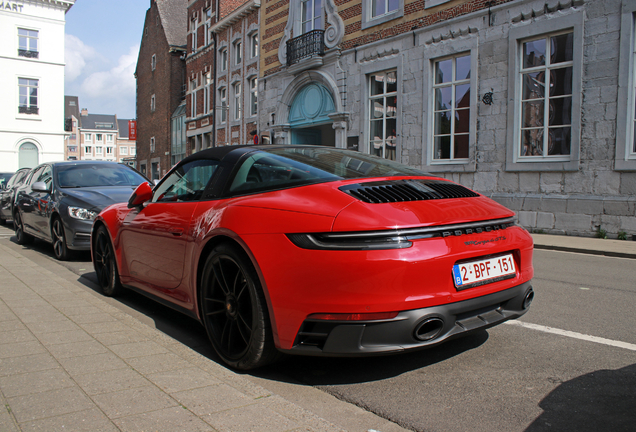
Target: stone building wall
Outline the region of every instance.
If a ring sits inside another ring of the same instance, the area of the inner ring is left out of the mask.
[[[335,1],[346,30],[343,40],[337,50],[327,50],[321,67],[294,75],[276,57],[284,26],[286,2],[265,1],[262,15],[264,39],[261,64],[265,97],[260,109],[259,128],[270,128],[277,123],[276,113],[292,85],[304,76],[306,84],[320,79],[333,83],[333,94],[347,113],[346,138],[358,140],[360,151],[368,152],[369,79],[375,72],[397,70],[397,159],[409,165],[463,184],[493,198],[516,212],[520,223],[530,230],[549,233],[592,236],[602,229],[615,238],[620,231],[636,235],[636,161],[634,145],[635,25],[636,3],[628,0],[510,1],[491,2],[490,7],[483,1],[437,1],[435,7],[427,7],[428,2],[403,1],[404,14],[379,26],[365,29],[361,1]],[[534,161],[520,157],[520,50],[524,42],[562,34],[572,34],[572,90],[571,147],[569,153],[557,158],[543,157]],[[434,62],[461,55],[471,55],[469,157],[450,163],[436,159],[433,154]]]

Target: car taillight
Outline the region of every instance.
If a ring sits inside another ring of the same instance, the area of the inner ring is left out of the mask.
[[[400,249],[407,248],[412,246],[412,242],[405,237],[393,234],[385,235],[380,235],[368,233],[351,233],[347,234],[287,234],[287,237],[297,246],[304,249],[323,250],[369,250]]]
[[[394,319],[398,314],[398,312],[384,312],[380,313],[318,313],[309,315],[306,319],[313,320],[345,321],[372,321]]]

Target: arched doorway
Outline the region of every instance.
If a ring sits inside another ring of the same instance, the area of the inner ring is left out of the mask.
[[[322,145],[336,147],[336,141],[335,132],[333,128],[333,120],[328,116],[336,111],[334,101],[330,91],[323,84],[313,82],[303,87],[296,95],[290,107],[289,116],[289,122],[291,130],[291,144],[301,144]]]
[[[34,143],[26,142],[19,146],[19,168],[32,168],[36,167],[39,163],[39,154],[38,147]]]

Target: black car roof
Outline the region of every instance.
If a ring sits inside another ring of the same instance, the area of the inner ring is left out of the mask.
[[[233,153],[240,155],[254,151],[268,151],[283,148],[310,148],[314,147],[325,148],[332,148],[330,147],[303,145],[230,145],[228,146],[224,146],[202,150],[191,155],[183,159],[181,163],[186,163],[191,161],[207,159],[220,160],[224,159],[228,154]]]

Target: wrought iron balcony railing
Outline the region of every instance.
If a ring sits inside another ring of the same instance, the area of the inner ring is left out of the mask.
[[[19,113],[22,114],[39,114],[39,110],[37,106],[19,106]]]
[[[324,39],[324,30],[314,30],[287,41],[287,65],[290,66],[299,62],[303,59],[316,55],[324,55],[325,48]]]
[[[33,58],[37,58],[39,57],[39,53],[38,51],[34,51],[28,50],[18,49],[18,56],[22,57]]]

